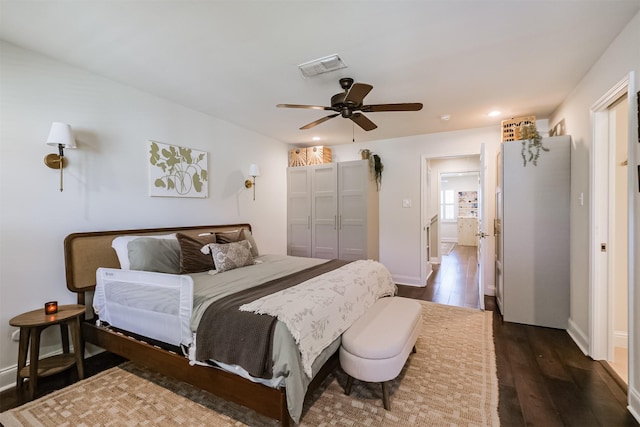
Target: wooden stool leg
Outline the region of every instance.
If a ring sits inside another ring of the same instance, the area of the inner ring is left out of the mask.
[[[347,380],[345,388],[345,393],[346,395],[350,395],[351,389],[353,382],[353,376],[352,378],[349,374],[347,377]]]
[[[388,382],[382,382],[381,385],[382,385],[383,399],[383,403],[384,409],[390,411],[391,409],[389,397]]]
[[[32,400],[34,399],[37,385],[38,371],[39,350],[40,344],[40,337],[42,328],[33,328],[30,333],[31,338],[30,351],[29,374],[29,399]]]
[[[24,327],[20,328],[19,339],[19,350],[17,372],[17,380],[16,385],[18,390],[22,389],[24,379],[21,375],[21,370],[26,366],[28,349],[29,348],[30,332],[30,328]]]
[[[62,323],[60,324],[61,338],[62,342],[63,352],[68,354],[70,352],[69,347],[69,335],[68,328],[66,323]]]
[[[79,379],[84,379],[84,370],[83,366],[84,356],[84,349],[81,342],[81,331],[80,318],[75,316],[71,324],[71,331],[75,356],[78,375]]]

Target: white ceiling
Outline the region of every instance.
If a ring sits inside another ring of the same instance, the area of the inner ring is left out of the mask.
[[[322,138],[317,144],[331,145],[352,142],[353,122],[339,117],[302,132],[298,128],[329,113],[324,111],[274,108],[279,103],[329,105],[330,96],[341,91],[337,80],[344,75],[374,86],[364,103],[422,102],[425,106],[421,112],[382,112],[366,114],[380,127],[367,133],[355,126],[356,142],[494,125],[507,118],[528,115],[546,118],[570,92],[639,9],[640,0],[360,1],[187,1],[125,1],[0,0],[0,38],[290,144],[311,144],[313,135]],[[296,65],[337,52],[349,68],[304,80]],[[491,109],[503,112],[496,118],[486,117]],[[439,119],[444,113],[452,116],[447,123]]]

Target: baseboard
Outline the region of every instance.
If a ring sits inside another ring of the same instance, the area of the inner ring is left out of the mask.
[[[17,368],[17,363],[0,370],[0,392],[7,390],[16,386]],[[87,343],[85,350],[85,359],[105,351],[101,348]],[[61,354],[62,354],[62,349],[57,349],[57,350],[47,353],[40,354],[40,359]],[[70,350],[73,351],[73,347],[71,346]]]
[[[628,348],[628,333],[624,331],[614,331],[613,335],[614,343],[614,347],[623,348]]]
[[[392,278],[396,284],[412,286],[419,287],[425,287],[427,283],[421,283],[421,279],[422,278],[418,277],[399,275],[392,275]]]
[[[456,243],[458,242],[457,238],[441,238],[440,240],[441,242]]]
[[[570,318],[568,321],[568,327],[567,332],[576,344],[585,355],[589,356],[589,341],[586,334],[580,329],[574,321]]]
[[[489,285],[491,286],[485,287],[484,294],[484,295],[491,296],[495,296],[496,294],[496,289],[494,285]]]
[[[628,400],[629,404],[627,408],[637,421],[640,423],[640,393],[638,390],[629,388],[628,391]]]

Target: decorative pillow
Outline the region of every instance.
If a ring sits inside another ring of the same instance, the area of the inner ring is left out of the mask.
[[[207,253],[210,252],[217,270],[218,272],[222,272],[245,266],[253,265],[254,261],[250,251],[250,243],[246,240],[224,244],[215,243],[209,244],[202,249],[203,253]]]
[[[181,233],[176,234],[180,249],[180,274],[187,274],[203,272],[215,269],[211,255],[203,254],[200,250],[205,246],[212,243],[216,243],[216,236],[214,233],[196,237],[187,236]]]
[[[129,235],[119,236],[113,239],[112,243],[112,247],[115,251],[119,261],[121,269],[128,270],[130,269],[130,266],[128,250],[128,243],[136,239],[143,237],[147,238],[160,239],[175,239],[177,235],[173,234],[167,235],[153,235],[147,236]]]
[[[216,233],[218,243],[228,243],[235,242],[243,240],[248,240],[250,244],[251,252],[252,256],[255,257],[259,256],[259,252],[251,231],[247,229],[239,229],[230,231]]]
[[[128,257],[131,270],[138,270],[174,274],[178,274],[180,270],[180,247],[176,239],[161,239],[149,237],[141,237],[131,240],[128,244]]]
[[[230,243],[239,241],[243,239],[242,233],[242,229],[235,230],[222,232],[216,232],[216,238],[218,243]]]
[[[251,253],[254,258],[259,256],[259,252],[251,231],[247,229],[243,229],[242,233],[245,239],[250,242],[250,247]]]

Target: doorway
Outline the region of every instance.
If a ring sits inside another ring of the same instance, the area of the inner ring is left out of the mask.
[[[634,329],[629,317],[629,292],[631,285],[629,278],[629,204],[630,196],[628,156],[629,138],[629,78],[625,78],[600,99],[592,108],[594,123],[592,201],[592,240],[591,245],[592,257],[591,288],[591,356],[595,359],[606,360],[622,380],[629,383],[629,335]]]
[[[467,232],[472,242],[460,241],[458,234],[458,218],[463,216],[465,221],[471,222],[476,221],[479,209],[478,193],[479,187],[479,175],[481,167],[480,154],[471,154],[449,157],[423,158],[423,189],[422,200],[423,248],[428,248],[426,257],[422,257],[423,286],[433,286],[432,292],[441,292],[444,300],[450,299],[453,305],[475,304],[471,300],[476,301],[484,295],[479,278],[481,274],[478,270],[478,257],[476,253],[475,237],[477,226]],[[478,303],[481,309],[484,305],[483,300]]]

